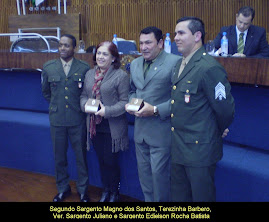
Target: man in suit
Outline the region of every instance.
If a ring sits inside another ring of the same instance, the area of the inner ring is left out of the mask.
[[[229,26],[225,27],[222,27],[220,32],[217,36],[214,41],[216,50],[221,47],[221,39],[223,35],[223,31],[227,33],[228,43],[228,53],[236,57],[269,57],[269,47],[266,38],[266,32],[264,28],[257,26],[252,25],[252,22],[255,16],[255,11],[252,7],[247,6],[240,8],[236,16],[236,25]],[[221,53],[221,49],[219,52]]]
[[[74,36],[66,34],[60,38],[59,47],[60,59],[52,60],[44,64],[42,75],[42,91],[45,98],[49,103],[49,114],[51,135],[52,139],[56,170],[56,184],[59,193],[54,197],[53,201],[58,203],[62,201],[71,194],[71,189],[69,185],[69,178],[67,168],[67,158],[68,138],[70,141],[76,157],[77,170],[78,174],[77,189],[81,202],[89,202],[88,191],[88,172],[86,158],[86,119],[85,115],[80,108],[80,97],[82,90],[85,73],[90,69],[89,64],[74,58],[74,52],[76,45],[76,40]]]
[[[230,92],[231,87],[227,79],[226,73],[223,67],[211,56],[206,53],[203,46],[205,33],[203,21],[195,17],[183,17],[177,21],[175,32],[175,39],[178,49],[183,55],[182,61],[181,59],[175,69],[171,97],[171,128],[172,134],[171,157],[171,193],[172,201],[181,202],[202,201],[215,201],[215,191],[214,176],[217,162],[221,159],[223,154],[222,135],[225,130],[231,123],[234,115],[234,100]]]
[[[163,35],[161,30],[155,27],[147,27],[140,32],[140,49],[143,56],[136,59],[131,63],[131,71],[129,100],[136,98],[144,100],[144,107],[140,110],[136,112],[130,112],[128,109],[129,104],[126,105],[126,111],[136,116],[135,122],[134,137],[136,148],[136,153],[140,183],[145,197],[145,201],[149,202],[169,201],[170,191],[170,146],[171,142],[170,123],[170,100],[171,92],[172,70],[180,57],[175,55],[166,53],[163,49]]]

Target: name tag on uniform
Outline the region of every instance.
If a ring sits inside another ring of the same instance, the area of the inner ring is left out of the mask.
[[[140,110],[144,105],[144,103],[143,99],[133,98],[132,99],[128,107],[127,108],[128,111],[131,111],[136,112]]]
[[[96,113],[99,109],[100,111],[101,106],[100,105],[100,100],[96,99],[91,99],[92,98],[88,99],[88,100],[85,105],[85,112],[88,113]]]

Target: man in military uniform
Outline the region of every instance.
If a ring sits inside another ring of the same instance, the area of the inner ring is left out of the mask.
[[[86,156],[86,119],[85,115],[80,108],[80,97],[82,90],[85,73],[90,69],[89,64],[74,58],[74,52],[76,45],[76,40],[74,36],[66,34],[61,37],[59,44],[60,59],[52,60],[46,63],[44,66],[42,74],[42,89],[43,95],[49,102],[49,114],[51,134],[56,168],[56,182],[58,193],[53,200],[55,202],[61,202],[72,193],[69,184],[69,179],[67,167],[67,160],[68,138],[70,141],[76,157],[77,171],[78,173],[77,188],[78,193],[82,202],[89,202],[88,191],[88,182],[89,184]]]
[[[178,20],[175,30],[175,41],[179,52],[183,53],[183,57],[178,63],[175,70],[174,75],[171,97],[171,126],[172,133],[171,164],[171,191],[172,201],[216,201],[214,178],[216,164],[222,157],[223,153],[222,136],[226,129],[232,122],[234,115],[234,100],[230,92],[231,87],[227,79],[226,73],[223,67],[211,56],[206,53],[203,46],[205,32],[203,20],[193,17],[185,17]]]

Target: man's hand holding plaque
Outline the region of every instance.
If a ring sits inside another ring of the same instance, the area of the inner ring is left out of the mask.
[[[133,98],[132,98],[131,102],[127,104],[126,109],[127,112],[131,111],[132,112],[136,112],[140,110],[144,105],[144,103],[143,99]]]
[[[154,114],[154,106],[146,102],[141,99],[133,98],[130,103],[126,104],[125,108],[127,112],[138,117],[144,117],[153,116]]]

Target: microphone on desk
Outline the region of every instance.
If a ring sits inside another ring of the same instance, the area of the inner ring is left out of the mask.
[[[218,56],[227,57],[232,57],[232,54],[226,54],[225,52],[221,52],[221,48],[220,48],[214,52],[214,56]]]
[[[218,55],[224,57],[232,57],[232,54],[227,54],[223,52]],[[224,56],[224,55],[225,55],[226,56]]]

